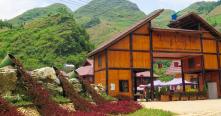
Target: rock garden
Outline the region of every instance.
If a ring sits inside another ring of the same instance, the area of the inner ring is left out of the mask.
[[[90,116],[119,115],[132,113],[142,108],[142,106],[136,102],[129,100],[124,100],[120,101],[105,94],[104,89],[99,85],[91,85],[85,80],[71,76],[72,72],[69,74],[54,67],[46,67],[30,71],[25,70],[21,62],[12,55],[8,55],[2,62],[0,67],[0,95],[1,93],[0,102],[0,115],[11,116],[59,116],[85,116],[83,115]]]

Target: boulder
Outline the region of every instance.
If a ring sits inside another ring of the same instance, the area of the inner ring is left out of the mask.
[[[33,71],[31,71],[31,74],[34,79],[38,81],[38,83],[40,83],[44,85],[44,87],[48,89],[50,93],[54,95],[61,94],[63,93],[63,90],[61,86],[60,87],[60,82],[56,75],[56,74],[53,68],[49,67],[45,67],[43,68],[37,69]]]
[[[71,82],[74,88],[77,92],[79,92],[83,91],[82,85],[77,78],[73,78],[69,79],[69,82]]]
[[[0,68],[0,94],[4,96],[5,95],[10,95],[11,93],[11,91],[15,90],[18,77],[17,79],[17,70],[11,66],[5,66],[7,67]]]
[[[56,74],[53,68],[49,67],[45,67],[43,68],[37,69],[31,72],[32,77],[38,80],[44,80],[44,81],[53,83],[60,84],[60,82],[56,75]]]

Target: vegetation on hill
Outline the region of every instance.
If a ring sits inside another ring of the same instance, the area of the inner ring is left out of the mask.
[[[198,2],[194,3],[188,7],[183,10],[179,12],[179,15],[184,15],[190,12],[194,12],[202,16],[205,16],[210,12],[218,5],[217,2],[211,1],[210,2],[202,1],[203,2]]]
[[[160,16],[156,17],[153,21],[153,26],[165,28],[168,28],[168,26],[167,26],[171,20],[171,15],[172,15],[176,12],[174,11],[169,9],[165,9],[161,14]]]
[[[127,0],[93,0],[88,4],[78,9],[74,14],[78,22],[83,25],[86,29],[90,36],[90,39],[95,45],[99,45],[103,42],[109,39],[114,35],[125,29],[146,16],[145,15],[142,11],[140,11],[136,4],[133,3]]]
[[[36,19],[31,21],[27,23],[21,27],[12,29],[4,32],[0,32],[0,60],[9,52],[14,54],[22,60],[26,68],[30,69],[37,68],[45,66],[55,66],[62,67],[66,63],[70,63],[74,64],[78,66],[85,60],[87,52],[91,50],[93,46],[89,42],[89,36],[86,31],[77,24],[71,14],[66,13],[64,14],[59,14]]]
[[[69,13],[73,13],[72,12],[69,8],[62,4],[56,3],[57,4],[53,4],[47,7],[39,8],[35,8],[31,10],[29,10],[22,14],[8,21],[10,23],[14,25],[14,26],[18,26],[23,25],[26,23],[30,22],[35,19],[49,16],[59,14],[57,13],[63,14],[67,12]]]
[[[65,63],[72,63],[78,66],[85,58],[87,52],[88,52],[94,47],[89,43],[92,42],[96,47],[98,46],[126,28],[132,25],[139,20],[145,17],[144,13],[140,11],[137,5],[127,0],[93,0],[86,5],[73,12],[63,4],[55,4],[42,8],[36,8],[28,11],[8,21],[0,21],[0,47],[2,48],[0,51],[0,61],[8,51],[18,56],[23,60],[26,67],[31,68],[36,68],[48,65],[58,65],[58,67]],[[202,16],[213,26],[221,31],[221,2],[207,2],[198,2],[191,5],[185,9],[179,12],[179,16],[190,12],[196,12]],[[166,28],[174,11],[167,9],[153,21],[154,26]],[[86,28],[86,31],[83,29]]]

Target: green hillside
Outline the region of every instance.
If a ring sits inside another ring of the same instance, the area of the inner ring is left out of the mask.
[[[198,2],[194,3],[188,7],[181,11],[180,11],[179,15],[184,15],[190,12],[194,12],[202,16],[206,16],[218,5],[217,2],[211,2],[201,1],[203,2]]]
[[[215,8],[208,14],[207,19],[210,23],[210,24],[216,28],[221,31],[221,4]]]
[[[55,66],[62,67],[66,63],[71,63],[77,66],[86,58],[86,54],[92,49],[92,45],[89,42],[89,36],[84,29],[79,26],[75,21],[72,14],[59,14],[36,19],[28,21],[26,24],[19,28],[13,28],[9,30],[0,33],[0,61],[7,53],[7,52],[11,53],[15,55],[20,59],[21,59],[24,64],[26,68],[30,69],[37,68],[45,66]]]
[[[156,17],[153,21],[153,26],[165,28],[167,28],[167,26],[171,19],[171,15],[172,15],[176,12],[174,11],[169,9],[165,9],[161,14],[160,16]]]
[[[73,13],[72,12],[69,8],[62,4],[56,3],[57,4],[53,4],[47,7],[39,8],[35,8],[31,10],[29,10],[22,14],[8,21],[10,23],[14,25],[15,26],[19,26],[29,22],[30,21],[31,21],[38,18],[47,17],[51,15],[54,15],[59,13],[63,14],[67,12],[69,13]]]
[[[98,45],[105,41],[126,28],[130,26],[139,20],[140,20],[145,17],[145,14],[141,11],[139,9],[136,4],[132,3],[127,0],[93,0],[88,4],[78,9],[74,14],[78,22],[83,25],[86,29],[90,36],[90,40],[96,45]]]

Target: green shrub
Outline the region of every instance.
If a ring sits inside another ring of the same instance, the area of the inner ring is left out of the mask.
[[[58,96],[53,96],[52,99],[58,103],[62,104],[65,103],[69,103],[71,101],[69,99],[64,97],[60,95],[56,95]]]

